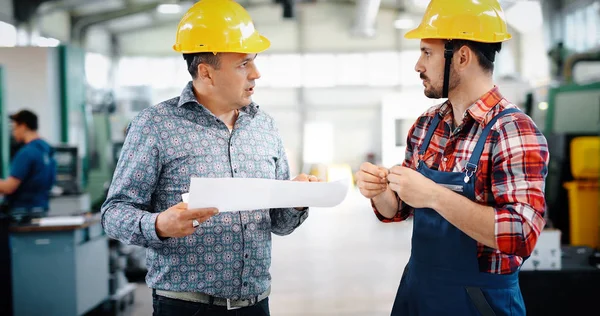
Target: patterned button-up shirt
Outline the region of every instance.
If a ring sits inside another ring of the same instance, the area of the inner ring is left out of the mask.
[[[498,119],[487,138],[477,170],[475,189],[476,202],[494,207],[495,211],[495,233],[498,249],[493,249],[478,242],[478,256],[480,271],[501,274],[512,273],[521,265],[523,258],[530,255],[545,224],[544,216],[546,205],[544,194],[545,180],[548,170],[549,153],[546,140],[529,116],[522,113],[513,113]],[[492,118],[505,109],[517,107],[504,99],[496,86],[467,109],[463,121],[456,129],[452,130],[454,116],[452,106],[447,102],[433,107],[420,116],[409,132],[404,166],[416,169],[420,159],[430,168],[448,172],[462,172],[485,126]],[[418,153],[434,115],[440,115],[443,119],[438,126],[424,155]],[[385,218],[374,209],[378,218],[385,222],[395,222],[407,219],[414,211],[411,207],[402,202],[399,211],[393,219]]]
[[[270,287],[271,234],[288,235],[307,218],[309,212],[292,209],[270,209],[220,213],[200,225],[192,235],[182,238],[158,238],[154,224],[159,213],[182,201],[181,194],[188,192],[191,177],[223,178],[228,177],[261,178],[288,180],[290,175],[284,148],[273,119],[258,108],[254,103],[241,109],[237,120],[231,132],[223,122],[196,101],[190,81],[180,96],[143,110],[129,125],[128,132],[102,212],[102,222],[107,235],[124,243],[147,247],[147,283],[150,288],[184,292],[197,292],[230,299],[253,298]],[[236,192],[231,192],[231,198],[236,199]]]

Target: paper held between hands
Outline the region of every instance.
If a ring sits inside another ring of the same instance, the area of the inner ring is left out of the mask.
[[[279,208],[304,207],[332,207],[341,203],[347,195],[349,184],[349,179],[330,182],[305,182],[286,180],[281,180],[246,178],[191,178],[190,193],[182,194],[183,202],[188,203],[188,209],[198,208],[215,207],[221,212]]]

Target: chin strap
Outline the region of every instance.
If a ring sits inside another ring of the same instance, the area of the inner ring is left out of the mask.
[[[448,41],[445,45],[444,53],[445,61],[444,77],[443,88],[443,93],[442,97],[444,98],[448,98],[449,82],[450,70],[453,53],[453,45],[452,41]]]

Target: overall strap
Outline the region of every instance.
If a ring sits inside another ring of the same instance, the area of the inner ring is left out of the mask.
[[[506,115],[517,112],[520,112],[520,110],[516,108],[512,108],[504,110],[491,119],[489,123],[485,127],[481,134],[468,162],[466,166],[467,171],[473,172],[476,170],[482,153],[488,136],[491,129],[498,119]]]
[[[420,147],[419,154],[423,155],[428,147],[432,137],[438,125],[441,120],[441,117],[439,113],[435,115],[430,124],[426,135],[424,141]]]

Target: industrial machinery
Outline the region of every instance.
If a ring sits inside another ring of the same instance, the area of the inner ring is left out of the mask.
[[[89,193],[85,192],[81,186],[81,179],[83,172],[82,158],[80,157],[78,147],[63,145],[54,145],[55,153],[55,159],[57,163],[57,172],[55,188],[53,189],[50,201],[50,216],[83,214],[90,211],[90,197]]]
[[[598,233],[600,224],[599,183],[598,176],[600,169],[600,72],[590,72],[590,63],[600,64],[600,53],[588,53],[568,56],[563,72],[557,75],[565,80],[531,90],[524,107],[546,137],[550,154],[549,167],[545,190],[547,206],[546,212],[547,226],[542,232],[531,255],[525,262],[519,274],[519,282],[528,315],[579,315],[597,309],[598,285],[600,281],[600,242]],[[575,67],[583,61],[589,64],[584,67]]]
[[[597,222],[599,208],[598,201],[598,181],[585,187],[585,191],[595,190],[595,195],[586,194],[586,200],[582,202],[583,195],[577,193],[579,189],[584,190],[582,186],[571,185],[566,187],[564,183],[572,183],[577,177],[573,174],[573,170],[579,168],[573,164],[572,158],[576,159],[578,166],[582,163],[596,164],[600,151],[588,152],[586,157],[572,157],[575,153],[572,148],[583,137],[600,137],[600,80],[596,82],[589,80],[582,84],[573,82],[572,68],[576,65],[578,60],[591,61],[590,53],[581,55],[574,55],[569,58],[566,63],[565,77],[568,81],[559,86],[549,88],[547,94],[547,104],[542,103],[542,107],[547,107],[543,131],[548,141],[550,154],[549,172],[546,187],[546,197],[548,205],[548,216],[552,225],[562,231],[562,244],[572,244],[572,237],[585,232],[579,231],[572,231],[573,224],[578,225],[570,221],[574,217],[581,218],[579,212],[590,212],[594,214]],[[597,237],[595,242],[586,244],[591,247],[599,247]],[[574,209],[574,205],[584,205],[585,210]],[[596,60],[600,62],[600,52],[596,56]],[[595,229],[597,233],[599,223],[596,223]],[[595,181],[588,178],[588,184]],[[590,198],[595,200],[589,202]]]

